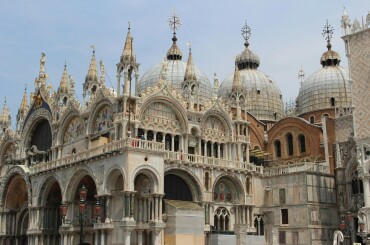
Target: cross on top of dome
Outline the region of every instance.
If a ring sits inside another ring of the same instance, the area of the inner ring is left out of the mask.
[[[169,25],[174,34],[176,34],[176,30],[178,30],[181,25],[180,19],[175,13],[175,11],[172,16],[168,19]]]
[[[327,20],[322,33],[323,37],[324,37],[328,44],[327,45],[328,50],[332,49],[331,48],[331,46],[330,41],[331,41],[334,29],[328,22],[328,20]]]
[[[247,47],[249,46],[249,42],[248,41],[251,35],[251,30],[249,26],[248,27],[247,22],[244,23],[246,24],[242,27],[241,32],[243,37],[245,41],[244,45]]]

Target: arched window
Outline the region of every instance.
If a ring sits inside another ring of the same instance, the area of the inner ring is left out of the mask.
[[[291,133],[289,133],[286,135],[287,151],[287,152],[289,156],[293,155],[294,152],[293,147],[293,137]]]
[[[305,153],[306,151],[306,147],[305,136],[302,134],[298,136],[299,145],[300,153]]]
[[[214,216],[214,229],[218,231],[229,231],[230,217],[229,213],[227,209],[223,207],[220,207],[215,211]]]
[[[280,140],[275,140],[274,144],[275,152],[275,156],[277,157],[281,157],[281,144]]]
[[[49,150],[52,144],[52,137],[51,128],[49,122],[46,120],[42,120],[41,122],[37,124],[32,133],[30,145],[31,148],[34,144],[37,148],[37,150],[41,151],[45,151]]]
[[[263,236],[264,234],[264,227],[263,216],[261,215],[257,215],[256,217],[255,215],[254,224],[255,229],[256,227],[256,232],[258,236]]]
[[[309,121],[312,125],[313,124],[315,123],[315,118],[312,114],[312,116],[310,116]]]
[[[335,105],[335,98],[333,97],[331,98],[330,99],[330,104],[333,108]]]

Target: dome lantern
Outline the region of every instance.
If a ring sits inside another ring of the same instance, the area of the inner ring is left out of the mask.
[[[333,34],[334,29],[333,29],[331,25],[328,24],[328,20],[326,24],[324,27],[323,32],[322,34],[325,39],[327,42],[327,49],[329,49],[325,52],[323,54],[320,60],[320,64],[324,67],[329,66],[338,66],[341,60],[340,59],[340,55],[336,52],[332,50],[331,49],[332,46],[330,42]]]
[[[236,57],[235,63],[238,67],[239,70],[248,69],[257,69],[260,63],[260,60],[258,56],[249,49],[249,39],[251,35],[251,30],[249,26],[248,26],[246,22],[241,31],[243,37],[245,41],[244,43],[245,49],[243,52]]]
[[[181,26],[181,23],[179,17],[174,13],[169,19],[168,21],[171,29],[173,30],[173,37],[172,39],[173,43],[170,49],[168,50],[167,55],[167,59],[170,60],[181,60],[182,58],[182,53],[177,44],[176,30]]]

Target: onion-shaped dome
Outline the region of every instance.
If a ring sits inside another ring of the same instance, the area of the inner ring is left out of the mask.
[[[171,82],[174,88],[181,90],[181,84],[184,80],[186,69],[186,63],[180,60],[168,60],[167,80]],[[148,87],[153,86],[157,84],[159,80],[162,68],[162,63],[154,66],[144,73],[140,80],[136,86],[136,92],[138,95]],[[194,71],[196,76],[199,83],[199,89],[200,101],[204,102],[211,99],[212,95],[213,89],[208,78],[194,65]]]
[[[336,65],[326,65],[308,77],[302,84],[300,88],[298,97],[297,98],[297,113],[300,115],[313,111],[333,108],[338,106],[349,107],[351,103],[351,86],[349,80],[348,69],[339,66],[340,59]],[[329,64],[330,58],[322,61]]]
[[[167,69],[167,80],[172,83],[173,87],[181,91],[181,85],[185,78],[186,70],[187,63],[182,61],[182,53],[176,44],[177,39],[175,35],[172,39],[173,43],[171,47],[167,53]],[[156,85],[158,82],[161,74],[162,68],[162,63],[154,66],[144,73],[140,80],[136,86],[136,90],[137,96],[148,87]],[[199,84],[199,95],[200,103],[204,103],[212,98],[213,89],[209,80],[202,71],[201,72],[193,63],[194,71],[196,79]]]
[[[247,111],[260,120],[267,121],[275,121],[279,119],[283,116],[283,101],[280,89],[275,81],[262,72],[257,70],[260,64],[260,60],[258,56],[250,50],[248,41],[250,34],[250,30],[248,26],[242,28],[242,32],[244,30],[243,36],[245,34],[245,49],[241,54],[236,57],[235,63],[239,71],[239,79],[241,88],[247,92],[246,100],[245,103]],[[225,79],[219,88],[219,96],[227,99],[229,94],[233,89],[234,74]]]
[[[322,54],[320,62],[323,67],[308,77],[302,84],[299,91],[299,94],[296,100],[297,104],[297,111],[298,115],[303,115],[303,114],[319,110],[330,109],[340,106],[345,107],[351,107],[351,86],[349,80],[349,75],[348,70],[340,66],[340,55],[331,49],[330,41],[332,33],[332,28],[327,24],[325,27],[323,35],[326,35],[327,45],[328,50]]]

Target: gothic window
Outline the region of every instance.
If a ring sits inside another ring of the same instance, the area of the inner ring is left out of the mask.
[[[256,228],[256,232],[258,236],[263,236],[264,234],[264,223],[262,215],[256,215],[254,221],[254,227]]]
[[[227,209],[223,207],[218,207],[220,208],[217,208],[214,214],[214,229],[218,231],[229,231],[230,227],[230,215]]]
[[[306,147],[305,136],[302,134],[298,136],[299,145],[300,153],[305,153],[306,151]]]
[[[33,130],[31,137],[30,147],[31,147],[35,145],[39,151],[45,151],[49,150],[52,144],[52,138],[51,129],[48,121],[47,120],[43,120],[37,124]]]
[[[280,140],[276,140],[274,143],[275,152],[275,156],[279,158],[280,156],[281,158],[281,144]]]
[[[147,140],[152,141],[153,141],[154,137],[154,135],[153,131],[147,131]]]
[[[293,137],[291,133],[289,133],[286,135],[287,151],[288,155],[291,156],[293,155]]]
[[[104,131],[113,127],[113,111],[111,107],[107,106],[104,107],[104,108],[100,110],[95,119],[93,131],[94,133]]]
[[[312,114],[312,116],[310,116],[309,120],[311,124],[314,124],[315,122],[315,118]]]
[[[85,132],[85,128],[83,120],[77,117],[74,117],[69,123],[65,131],[63,141],[65,143],[69,143],[81,138],[84,134]]]

